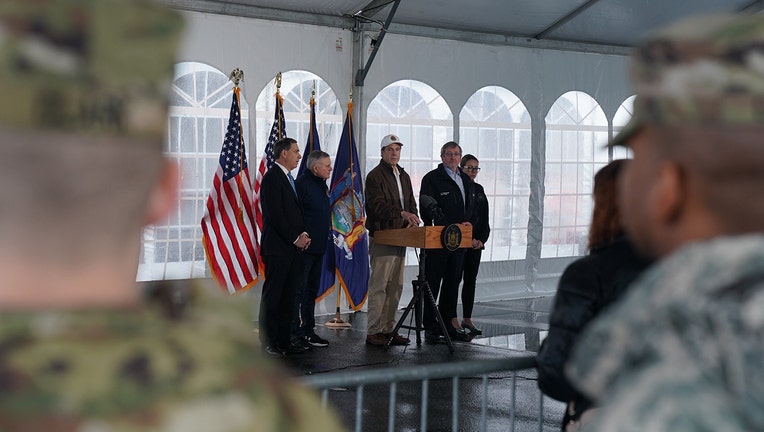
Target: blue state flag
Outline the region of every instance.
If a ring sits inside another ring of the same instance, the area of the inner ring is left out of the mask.
[[[332,213],[331,237],[333,241],[328,243],[324,259],[324,267],[317,302],[332,292],[335,286],[339,286],[345,294],[352,310],[358,311],[366,301],[369,272],[368,236],[365,225],[364,194],[362,180],[353,130],[351,101],[348,105],[347,114],[335,161],[330,187],[330,198]]]

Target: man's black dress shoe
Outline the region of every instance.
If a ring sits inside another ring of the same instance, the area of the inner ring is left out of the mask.
[[[270,357],[275,358],[279,358],[284,356],[285,355],[284,351],[274,346],[269,345],[263,350],[264,354]]]
[[[292,342],[294,343],[290,343],[288,347],[282,350],[286,353],[285,354],[291,355],[292,354],[301,354],[305,352],[306,350],[304,346],[302,344]]]
[[[435,331],[425,330],[425,341],[433,343],[438,343],[443,341],[443,338],[440,332]]]

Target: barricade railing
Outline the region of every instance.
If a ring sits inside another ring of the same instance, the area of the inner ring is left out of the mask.
[[[389,386],[388,431],[394,431],[398,388],[398,383],[404,382],[421,381],[420,431],[427,431],[430,381],[452,379],[451,414],[451,431],[458,431],[459,396],[458,387],[460,378],[479,376],[481,380],[481,412],[479,430],[486,431],[488,399],[488,375],[494,373],[510,373],[511,387],[509,412],[509,430],[515,432],[517,372],[535,368],[536,364],[535,355],[502,359],[479,360],[385,368],[369,370],[325,373],[300,378],[301,383],[320,392],[324,409],[328,405],[329,393],[331,389],[356,389],[355,399],[355,431],[360,432],[364,430],[363,407],[364,390],[366,386],[385,384]],[[539,391],[538,404],[538,430],[543,431],[543,397]]]

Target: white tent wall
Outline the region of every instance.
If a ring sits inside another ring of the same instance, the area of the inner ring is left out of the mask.
[[[237,67],[246,72],[242,86],[243,96],[254,107],[260,91],[281,71],[296,70],[307,70],[319,76],[331,86],[337,95],[347,95],[351,80],[352,32],[338,29],[288,23],[191,12],[184,12],[187,22],[186,33],[180,50],[179,61],[194,61],[208,64],[227,74]],[[342,51],[337,50],[335,40],[342,36],[344,45]]]
[[[496,45],[486,45],[450,40],[391,34],[386,35],[362,87],[354,89],[355,124],[359,155],[363,166],[366,156],[364,115],[373,98],[386,86],[396,81],[407,79],[424,82],[439,92],[450,107],[454,121],[454,140],[459,141],[459,111],[473,93],[486,86],[502,86],[517,95],[528,109],[532,122],[531,138],[532,146],[530,211],[526,260],[483,262],[480,271],[476,301],[553,293],[560,273],[574,257],[540,259],[543,215],[545,148],[545,117],[550,108],[562,94],[574,90],[585,92],[597,101],[607,117],[611,135],[613,115],[625,99],[631,95],[627,77],[627,56]],[[259,93],[279,71],[306,70],[316,74],[330,85],[343,104],[355,77],[355,68],[362,67],[371,52],[368,45],[372,33],[358,34],[342,29],[184,11],[188,23],[179,61],[204,62],[226,74],[236,67],[245,70],[243,95],[253,107]],[[410,281],[416,277],[417,267],[406,268],[403,302],[410,300]],[[335,298],[317,306],[317,313],[334,311]],[[250,141],[254,143],[254,120],[251,116]],[[343,48],[337,49],[337,38],[342,38]],[[257,143],[257,148],[262,149],[265,143]]]
[[[559,274],[574,257],[540,259],[540,252],[545,150],[544,141],[544,119],[552,104],[563,94],[572,90],[585,92],[597,100],[610,120],[622,102],[631,95],[627,78],[627,57],[621,56],[504,46],[490,46],[457,41],[390,34],[386,36],[366,80],[363,92],[362,110],[383,87],[398,80],[413,79],[427,83],[441,94],[451,109],[454,120],[454,139],[459,142],[459,113],[466,100],[479,89],[491,85],[501,86],[515,93],[524,103],[532,118],[532,147],[531,200],[529,220],[528,247],[525,262],[515,261],[483,262],[480,269],[476,301],[554,292]],[[417,268],[407,268],[405,281],[413,279],[416,275]]]

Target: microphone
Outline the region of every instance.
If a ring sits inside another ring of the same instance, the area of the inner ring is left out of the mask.
[[[430,196],[426,195],[420,195],[420,203],[423,208],[432,216],[433,220],[443,217],[443,211],[439,206],[436,200]]]

